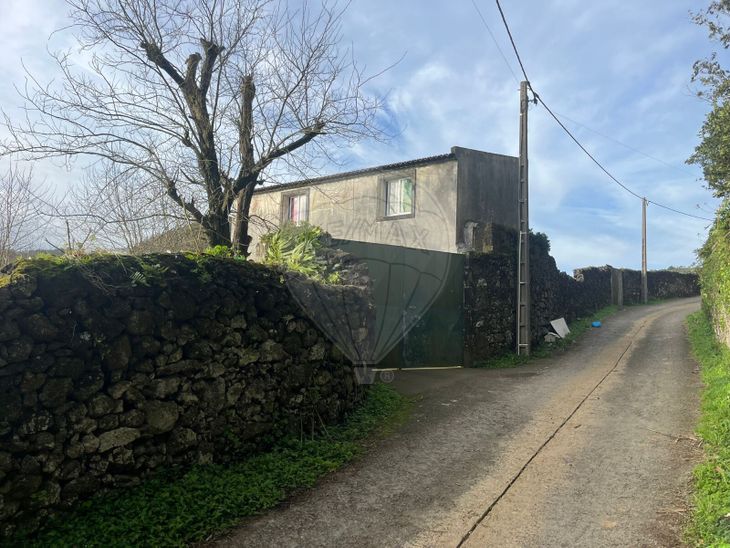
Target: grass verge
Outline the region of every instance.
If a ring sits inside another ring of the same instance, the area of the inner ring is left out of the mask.
[[[375,385],[370,390],[362,406],[350,415],[343,425],[330,428],[323,434],[309,440],[285,439],[270,451],[232,465],[210,465],[194,467],[182,476],[162,475],[146,481],[138,487],[114,491],[81,503],[69,512],[53,519],[38,533],[30,537],[19,535],[9,540],[11,545],[36,546],[181,546],[208,538],[213,534],[236,525],[242,518],[258,514],[277,505],[295,490],[313,486],[318,479],[359,455],[374,436],[382,435],[404,421],[410,408],[409,401],[387,385]]]
[[[730,546],[730,469],[730,349],[717,342],[707,315],[701,311],[688,316],[689,336],[693,352],[700,365],[705,388],[702,397],[702,412],[697,432],[704,442],[705,460],[695,470],[696,487],[695,506],[687,534],[688,543],[700,546]]]
[[[551,344],[544,343],[538,346],[533,348],[529,356],[519,355],[512,353],[503,355],[496,358],[475,364],[475,367],[492,369],[501,368],[508,368],[523,365],[535,359],[545,358],[550,356],[557,350],[565,349],[575,342],[578,338],[590,328],[593,321],[602,321],[616,312],[619,308],[613,304],[597,310],[593,315],[583,318],[577,319],[569,325],[570,333],[567,337]]]

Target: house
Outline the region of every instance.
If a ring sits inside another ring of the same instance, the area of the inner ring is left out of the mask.
[[[286,222],[306,222],[321,227],[337,239],[435,251],[454,254],[481,248],[479,227],[494,224],[517,229],[517,196],[518,158],[474,150],[455,146],[446,154],[257,189],[251,203],[251,248],[254,258],[261,255],[260,237],[274,227]]]
[[[465,276],[468,253],[491,251],[491,227],[495,225],[516,230],[518,222],[517,198],[518,158],[457,147],[453,147],[449,153],[440,155],[257,189],[251,202],[251,250],[254,259],[262,257],[261,236],[282,223],[309,223],[320,227],[333,236],[337,247],[357,257],[368,266],[376,308],[377,340],[369,341],[368,356],[361,356],[363,361],[384,367],[451,366],[469,362],[465,352]]]

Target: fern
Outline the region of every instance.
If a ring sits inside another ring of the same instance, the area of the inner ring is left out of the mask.
[[[322,233],[321,228],[307,224],[296,225],[288,222],[278,229],[266,235],[262,239],[266,246],[266,251],[263,263],[275,266],[279,266],[291,271],[297,272],[314,279],[321,281],[327,281],[331,278],[326,275],[326,263],[317,255],[322,246],[320,239]]]

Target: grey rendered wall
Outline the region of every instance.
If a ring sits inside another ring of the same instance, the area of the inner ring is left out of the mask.
[[[281,223],[281,196],[293,191],[309,192],[310,207],[309,222],[329,232],[333,238],[456,253],[457,164],[453,159],[436,163],[390,171],[369,173],[352,177],[317,183],[310,186],[294,185],[277,190],[260,191],[254,194],[251,207],[253,222],[251,229],[252,243],[250,248],[255,259],[260,257],[261,249],[258,244],[262,235]],[[383,219],[384,204],[380,186],[383,179],[407,175],[415,179],[415,215],[396,219]]]
[[[483,152],[454,146],[452,150],[457,159],[457,183],[458,191],[456,221],[457,231],[457,244],[464,244],[464,226],[470,222],[484,226],[493,224],[508,228],[517,229],[518,219],[517,205],[518,177],[518,159],[514,157]]]

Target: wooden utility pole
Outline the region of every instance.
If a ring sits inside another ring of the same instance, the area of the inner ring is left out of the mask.
[[[647,304],[648,300],[647,264],[647,244],[646,221],[647,198],[642,198],[642,259],[641,282],[641,300],[643,304]]]
[[[517,324],[517,341],[516,350],[518,355],[529,355],[531,347],[530,314],[530,282],[529,249],[528,156],[528,82],[524,81],[520,83],[520,124],[518,202],[518,225],[519,229],[518,240],[518,261],[517,306],[516,314]]]

